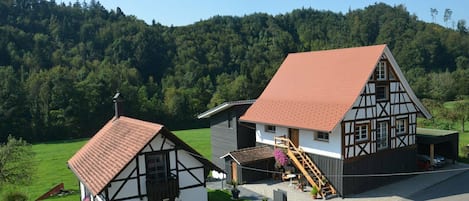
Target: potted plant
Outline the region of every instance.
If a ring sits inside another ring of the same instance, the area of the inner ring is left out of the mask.
[[[313,186],[310,192],[312,197],[315,199],[317,199],[318,192],[319,192],[317,188],[314,186]]]
[[[239,195],[240,191],[237,187],[238,183],[236,180],[232,180],[231,182],[232,188],[231,190],[232,196],[234,199],[239,199]]]

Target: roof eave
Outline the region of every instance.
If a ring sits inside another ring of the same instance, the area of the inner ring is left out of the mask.
[[[102,192],[102,188],[99,193],[94,192],[94,190],[90,188],[86,182],[84,182],[84,181],[79,174],[77,174],[76,170],[72,167],[74,166],[70,166],[70,165],[67,161],[67,166],[73,173],[83,185],[85,185],[86,188],[90,191],[93,196],[96,196]]]
[[[426,118],[431,120],[432,116],[430,113],[424,106],[416,96],[409,84],[405,78],[402,71],[401,71],[399,66],[396,61],[388,47],[386,46],[384,50],[384,52],[388,58],[388,61],[391,62],[391,65],[395,71],[400,81],[411,99],[420,110],[421,114]]]
[[[197,116],[198,119],[207,118],[209,118],[214,115],[219,113],[220,112],[230,108],[237,105],[253,104],[255,101],[255,99],[250,99],[252,100],[245,100],[237,101],[225,102],[217,106],[206,111],[202,113]]]
[[[316,128],[301,127],[292,125],[280,124],[267,122],[251,120],[242,119],[242,116],[239,120],[243,122],[249,123],[260,124],[271,125],[283,127],[297,129],[309,130],[323,132],[331,133],[333,129],[338,125],[336,123],[330,130],[314,129]]]

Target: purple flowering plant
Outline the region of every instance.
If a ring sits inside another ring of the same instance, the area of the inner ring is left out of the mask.
[[[288,157],[286,155],[283,151],[283,150],[277,148],[275,149],[274,150],[274,157],[276,161],[276,165],[283,166],[285,166],[286,165],[288,161]]]

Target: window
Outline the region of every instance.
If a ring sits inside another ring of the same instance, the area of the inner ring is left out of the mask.
[[[387,87],[386,85],[377,85],[376,88],[376,100],[379,101],[384,101],[388,99],[387,96],[388,98]]]
[[[399,135],[406,134],[407,132],[407,119],[398,119],[397,118],[395,127],[396,131],[396,134]]]
[[[276,127],[272,125],[265,125],[265,132],[275,133],[276,131]]]
[[[228,112],[227,115],[227,122],[228,126],[227,124],[228,128],[230,128],[233,126],[231,125],[232,117],[231,112]]]
[[[378,122],[376,133],[376,146],[377,150],[381,150],[387,148],[388,146],[388,122]]]
[[[368,140],[368,135],[369,131],[368,128],[368,124],[357,124],[355,128],[355,141],[361,141]]]
[[[154,184],[159,183],[163,183],[169,180],[169,170],[168,153],[150,153],[146,155],[146,173],[147,181]]]
[[[380,61],[377,66],[376,69],[376,80],[386,80],[386,62],[384,61]]]
[[[329,141],[329,133],[325,132],[316,132],[315,139],[315,140],[324,141]]]

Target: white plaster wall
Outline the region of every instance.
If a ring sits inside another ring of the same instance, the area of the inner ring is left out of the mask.
[[[265,132],[265,124],[256,124],[256,142],[257,142],[270,145],[274,145],[274,137],[277,136],[288,136],[288,128],[280,127],[276,126],[276,131],[275,133],[269,132]]]
[[[81,182],[79,182],[80,194],[80,200],[83,200],[85,197],[86,190],[84,184]]]
[[[339,123],[329,135],[329,142],[314,140],[314,135],[316,131],[304,130],[300,130],[299,148],[300,147],[306,152],[339,159],[341,158],[341,146],[342,142],[341,131],[341,127]]]
[[[195,188],[185,189],[180,191],[180,195],[179,200],[182,201],[207,201],[208,199],[208,195],[207,190],[203,187],[197,187]]]
[[[201,157],[203,156],[192,155],[192,153],[190,153],[184,150],[178,150],[178,160],[182,162],[186,168],[201,167],[203,164],[199,161],[194,158],[196,157]],[[184,168],[180,166],[179,166],[180,169]],[[175,160],[175,158],[170,159],[173,160]]]
[[[329,142],[314,140],[315,131],[300,129],[299,132],[299,147],[303,149],[306,152],[325,156],[335,158],[341,158],[341,127],[339,123],[329,135]],[[263,144],[274,145],[274,136],[288,136],[288,128],[276,126],[276,132],[274,133],[264,131],[265,125],[263,124],[256,124],[256,141]]]
[[[200,183],[187,171],[182,171],[180,172],[179,173],[179,184],[180,188],[184,188],[185,187],[194,185]],[[200,181],[204,182],[204,173],[203,168],[198,168],[200,169],[193,169],[189,171],[196,176]]]

